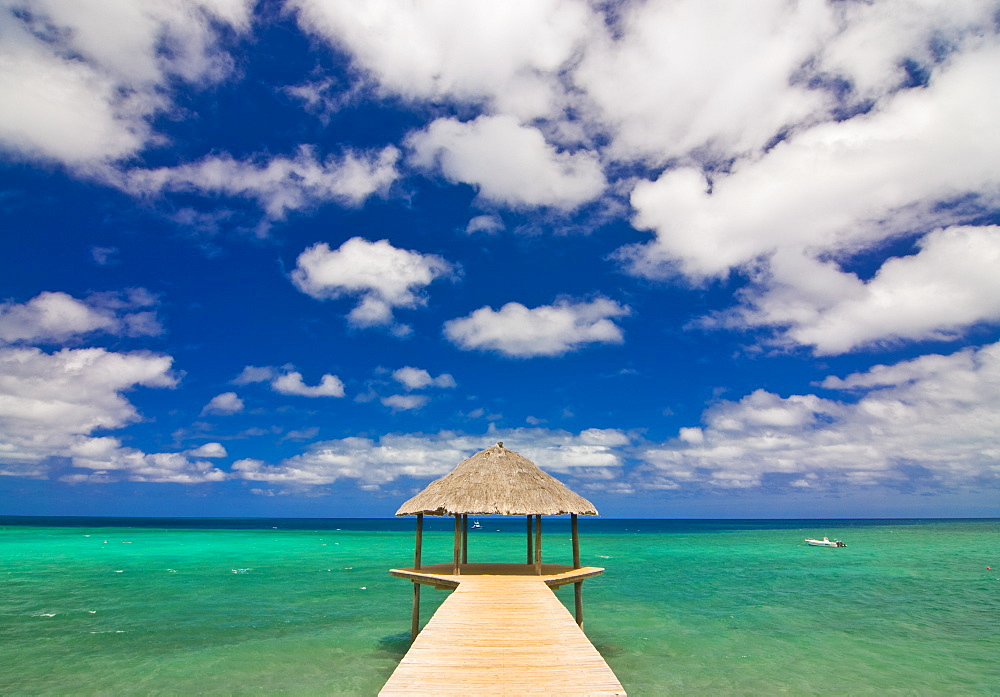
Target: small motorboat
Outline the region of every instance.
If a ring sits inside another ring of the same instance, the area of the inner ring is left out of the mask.
[[[827,537],[823,537],[823,539],[819,540],[808,538],[804,539],[806,543],[811,546],[838,547],[847,547],[846,543],[840,540],[832,541]]]
[[[470,528],[474,530],[478,529],[482,529],[482,526],[478,520],[474,520]]]

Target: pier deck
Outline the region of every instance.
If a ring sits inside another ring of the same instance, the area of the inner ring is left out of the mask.
[[[455,584],[455,589],[430,619],[379,694],[383,697],[396,695],[448,697],[455,696],[546,695],[551,697],[622,696],[627,695],[617,678],[567,610],[550,589],[544,576],[499,575],[461,575],[433,574],[437,578],[422,580],[444,588]],[[412,570],[393,570],[394,575],[412,578]]]

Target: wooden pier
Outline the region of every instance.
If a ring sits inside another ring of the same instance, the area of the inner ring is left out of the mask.
[[[455,588],[416,637],[413,644],[379,694],[383,697],[398,695],[430,697],[544,695],[553,697],[626,696],[619,680],[551,589],[600,574],[603,568],[545,568],[543,575],[531,575],[527,568],[515,575],[508,570],[502,575],[491,574],[488,565],[474,565],[481,568],[463,568],[461,576],[441,572],[449,565],[441,565],[442,569],[393,569],[392,575],[444,589]]]
[[[548,697],[607,697],[627,695],[617,678],[583,632],[583,580],[603,573],[603,568],[582,566],[579,545],[578,515],[598,515],[594,506],[529,460],[498,443],[459,463],[450,473],[434,481],[400,507],[396,516],[416,515],[414,567],[389,570],[392,575],[413,582],[413,611],[411,621],[412,645],[382,689],[379,696],[440,697],[544,695]],[[468,515],[526,516],[525,563],[469,563]],[[423,516],[455,516],[453,552],[451,563],[426,565],[422,562]],[[567,515],[571,515],[572,565],[544,563],[542,551],[542,515]],[[421,632],[420,628],[420,590],[424,585],[452,592]],[[575,619],[551,590],[571,583],[574,587]]]

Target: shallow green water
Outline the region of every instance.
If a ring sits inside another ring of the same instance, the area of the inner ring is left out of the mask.
[[[606,574],[585,584],[586,630],[631,695],[1000,695],[1000,521],[581,521],[584,562],[607,567]],[[130,526],[102,527],[99,521],[0,521],[0,695],[161,695],[206,694],[375,695],[407,648],[411,597],[409,583],[387,576],[387,568],[410,564],[413,521],[125,521]],[[521,521],[483,519],[484,529],[470,534],[470,560],[520,561],[524,553]],[[426,533],[425,562],[447,561],[452,541],[445,520]],[[546,523],[546,560],[559,562],[570,556],[566,522]],[[848,541],[847,549],[809,548],[802,538],[823,535]],[[421,610],[426,621],[446,593],[425,591]],[[572,591],[566,588],[558,595],[572,606]]]

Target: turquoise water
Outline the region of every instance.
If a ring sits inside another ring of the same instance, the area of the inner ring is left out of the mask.
[[[632,695],[1000,695],[1000,521],[622,521],[581,519],[583,561],[608,568],[604,575],[585,583],[586,632]],[[202,521],[23,519],[0,518],[0,695],[175,695],[200,694],[375,695],[407,648],[411,599],[410,584],[387,575],[387,568],[410,564],[413,543],[412,520]],[[470,560],[522,561],[524,524],[521,520],[483,518],[484,530],[470,533]],[[568,563],[571,554],[566,521],[546,521],[545,561]],[[425,535],[425,562],[447,561],[451,547],[449,520],[431,522]],[[846,549],[810,548],[802,538],[825,535],[848,542]],[[421,612],[425,621],[447,594],[424,592]],[[571,586],[558,594],[571,607]]]

